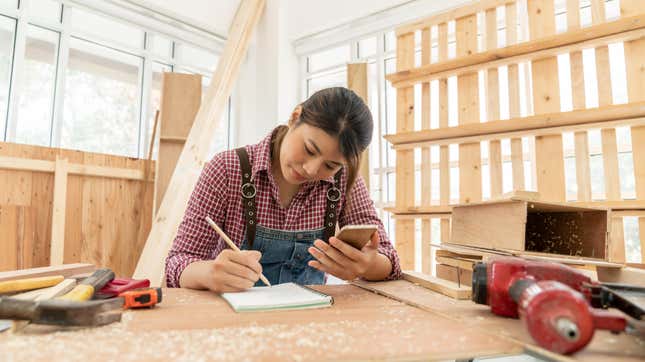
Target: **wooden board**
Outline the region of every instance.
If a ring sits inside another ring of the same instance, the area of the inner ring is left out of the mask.
[[[367,62],[362,62],[360,63],[351,63],[347,65],[347,87],[353,91],[369,106],[368,91],[368,77]],[[370,190],[370,173],[369,148],[361,154],[360,174],[363,178],[367,189]],[[377,110],[373,111],[377,113]]]
[[[456,283],[433,277],[427,274],[410,271],[405,271],[403,274],[403,279],[452,298],[462,300],[471,298],[472,288],[467,285],[459,285]]]
[[[162,73],[162,89],[160,103],[160,112],[159,116],[160,128],[159,150],[156,174],[155,195],[155,213],[164,196],[174,170],[201,103],[202,95],[202,75],[174,73]]]
[[[414,154],[413,150],[396,151],[396,195],[395,204],[400,206],[415,205],[415,185]],[[395,245],[400,258],[401,267],[407,269],[414,268],[415,256],[415,247],[414,220],[395,220]],[[408,87],[397,90],[397,132],[414,131],[414,87]],[[397,71],[413,68],[414,64],[414,34],[409,34],[398,37],[397,42]]]
[[[253,31],[264,9],[265,0],[242,0],[231,25],[227,42],[204,100],[198,112],[166,192],[168,197],[164,198],[159,208],[134,274],[135,278],[149,278],[153,286],[161,285],[163,281],[164,260],[173,241],[186,208],[187,203],[209,153],[212,137],[221,119]]]
[[[513,190],[522,190],[525,188],[524,181],[524,168],[522,142],[521,138],[511,138],[511,154]],[[520,98],[519,75],[519,68],[518,64],[508,64],[508,71],[509,119],[520,117]],[[517,4],[508,4],[505,10],[506,42],[509,46],[517,43]]]
[[[14,270],[24,268],[27,261],[30,260],[31,248],[33,244],[35,231],[35,218],[34,210],[31,206],[8,205],[0,205],[0,229],[2,233],[0,237],[0,271]]]
[[[481,156],[479,143],[459,144],[459,197],[461,203],[476,202],[482,200],[481,179]],[[474,73],[457,76],[458,90],[458,105],[459,109],[458,116],[460,125],[475,123],[479,123],[479,91],[478,74]],[[465,57],[477,52],[477,17],[473,15],[456,20],[456,51],[457,57]]]
[[[440,205],[448,205],[450,202],[450,176],[449,153],[449,147],[443,144],[440,148],[439,175],[440,173]],[[447,79],[443,78],[438,81],[439,101],[439,129],[447,129],[449,125],[448,94]],[[448,59],[448,46],[447,23],[442,23],[438,25],[438,57],[440,61]],[[442,218],[440,222],[440,238],[441,242],[445,242],[449,241],[450,235],[450,220]]]
[[[376,294],[351,285],[316,286],[317,289],[334,297],[333,307],[324,309],[257,313],[234,313],[222,298],[210,292],[179,289],[164,289],[164,301],[154,309],[126,312],[122,322],[101,328],[86,329],[53,334],[44,332],[48,330],[31,325],[20,334],[0,338],[0,347],[9,360],[28,360],[32,361],[64,359],[71,355],[88,360],[116,360],[135,353],[139,360],[162,360],[171,357],[178,360],[261,360],[265,361],[304,360],[450,360],[521,352],[523,346],[475,328],[464,329],[453,320]],[[24,346],[50,345],[47,350]]]
[[[92,272],[96,269],[94,265],[83,263],[74,263],[72,264],[66,264],[58,266],[51,266],[18,270],[0,272],[0,282],[17,279],[41,277],[55,275],[62,275],[65,277],[69,277],[73,275],[82,274]]]
[[[456,285],[471,286],[472,284],[472,270],[468,270],[444,264],[436,264],[436,274],[438,278],[450,281],[458,284]]]
[[[488,161],[490,176],[490,193],[491,199],[502,194],[503,177],[502,168],[502,153],[500,140],[491,140],[489,144],[489,150]],[[487,121],[500,120],[499,77],[499,73],[497,67],[487,69],[486,77]],[[496,8],[486,10],[485,14],[486,28],[486,49],[488,50],[497,48],[497,13]]]

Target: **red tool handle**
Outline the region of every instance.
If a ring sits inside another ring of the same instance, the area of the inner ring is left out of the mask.
[[[124,299],[123,309],[127,309],[148,307],[152,307],[158,303],[162,302],[162,293],[161,288],[142,288],[124,292],[118,295]]]

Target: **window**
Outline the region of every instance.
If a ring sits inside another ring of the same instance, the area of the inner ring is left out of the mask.
[[[69,64],[66,74],[67,79],[62,130],[61,146],[67,148],[75,148],[87,151],[133,156],[137,154],[138,136],[137,132],[138,116],[139,75],[143,59],[138,57],[96,45],[80,39],[72,38],[70,42]]]
[[[182,30],[177,31],[176,26],[151,18],[146,21],[164,29],[163,35],[155,31],[147,31],[145,24],[132,24],[121,19],[132,11],[128,9],[114,10],[110,14],[97,10],[89,3],[79,8],[74,2],[61,5],[60,0],[32,0],[23,2],[0,0],[0,135],[4,141],[66,148],[136,157],[147,157],[155,112],[158,108],[161,91],[161,74],[181,69],[202,75],[207,88],[219,57],[213,50],[201,47],[192,38],[190,44],[181,40],[189,24],[182,24]],[[220,151],[228,146],[229,120],[227,111],[226,118],[218,132],[216,149]],[[16,28],[25,29],[16,36]]]
[[[0,133],[5,134],[8,105],[9,93],[11,77],[11,71],[13,55],[13,48],[15,33],[15,28],[16,24],[15,20],[0,15],[0,128]]]
[[[57,53],[60,34],[56,32],[35,26],[30,24],[27,31],[23,78],[23,87],[21,91],[17,120],[15,141],[19,143],[27,143],[45,146],[49,146],[51,134],[51,125],[55,86]]]

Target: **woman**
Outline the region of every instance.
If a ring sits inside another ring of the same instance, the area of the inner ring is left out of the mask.
[[[241,291],[253,287],[262,272],[274,284],[293,282],[300,284],[323,284],[326,272],[347,281],[358,277],[368,280],[397,279],[401,273],[398,257],[376,213],[363,180],[358,174],[361,154],[371,142],[373,124],[371,113],[361,98],[348,89],[337,87],[318,91],[293,111],[287,126],[278,126],[261,143],[219,153],[206,165],[190,198],[187,210],[166,261],[166,277],[168,286],[211,290],[217,292]],[[340,226],[351,224],[376,224],[379,230],[360,251],[333,236],[337,221]],[[237,252],[226,248],[226,244],[209,226],[204,219],[209,215],[243,251]]]

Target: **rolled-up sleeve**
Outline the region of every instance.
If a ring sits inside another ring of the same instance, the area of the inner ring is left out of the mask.
[[[398,255],[385,231],[384,225],[378,216],[372,200],[369,196],[368,190],[362,177],[358,176],[350,193],[349,201],[349,205],[345,206],[339,216],[339,226],[368,224],[371,225],[377,225],[380,240],[378,250],[378,252],[386,256],[390,261],[392,265],[392,270],[386,280],[401,279],[401,269]]]
[[[178,229],[177,235],[167,256],[165,265],[166,281],[168,287],[179,287],[179,280],[182,272],[190,264],[197,261],[210,259],[216,250],[220,249],[221,240],[212,230],[205,220],[205,216],[210,216],[218,225],[223,226],[225,221],[227,197],[226,193],[227,181],[226,171],[222,157],[218,155],[213,158],[204,168],[190,197],[184,217]]]

